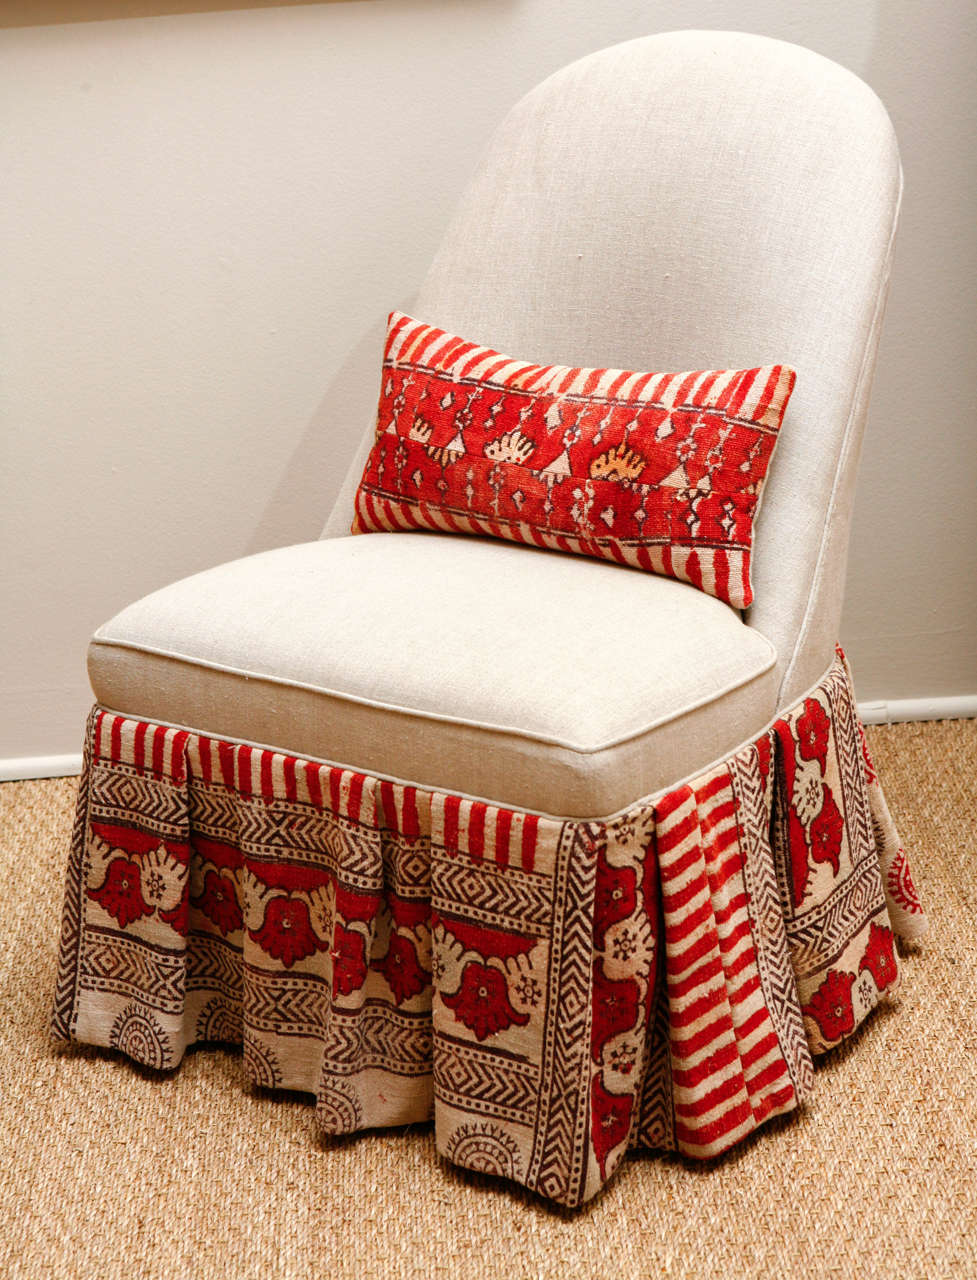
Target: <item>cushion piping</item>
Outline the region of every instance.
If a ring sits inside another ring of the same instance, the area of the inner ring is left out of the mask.
[[[771,642],[754,628],[753,633],[767,645],[769,652],[766,664],[741,679],[733,680],[715,691],[689,702],[637,729],[592,746],[584,746],[562,738],[536,733],[516,727],[431,712],[368,698],[297,680],[220,664],[173,651],[122,640],[94,637],[90,645],[126,649],[165,658],[243,678],[299,689],[368,707],[448,724],[455,724],[490,732],[507,734],[548,745],[556,746],[583,755],[595,754],[634,740],[711,702],[715,701],[755,680],[776,665],[777,653]]]
[[[522,806],[520,811],[560,822],[610,821],[625,814],[637,805],[650,803],[712,769],[754,742],[773,727],[789,708],[779,707],[756,732],[749,733],[738,745],[665,786],[631,800],[611,813],[582,818],[557,814],[549,811]],[[289,755],[287,748],[238,737],[223,735],[221,740]],[[421,785],[432,791],[445,790],[428,784],[419,784],[402,776],[371,770],[370,776],[405,786]],[[453,789],[450,793],[463,799],[493,805],[506,803],[483,795]],[[822,684],[830,668],[830,663],[828,669],[805,690],[800,693],[794,705],[798,704]],[[313,762],[356,771],[356,767],[350,763],[316,756]],[[202,733],[200,729],[166,720],[153,719],[152,723],[168,728],[184,729],[194,733]],[[140,717],[98,703],[104,709],[136,720]]]

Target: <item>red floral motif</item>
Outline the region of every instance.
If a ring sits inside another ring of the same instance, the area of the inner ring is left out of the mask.
[[[519,1013],[509,1001],[506,980],[499,969],[470,961],[463,971],[460,987],[454,995],[442,997],[443,1003],[453,1010],[457,1020],[474,1032],[477,1039],[483,1040],[504,1030],[513,1025],[527,1025],[530,1015]]]
[[[243,915],[237,900],[234,881],[230,877],[221,875],[214,871],[206,871],[203,892],[192,900],[194,906],[203,912],[220,930],[224,936],[243,928]]]
[[[814,861],[820,863],[829,862],[836,876],[839,870],[841,844],[844,832],[844,821],[829,786],[825,784],[823,788],[823,800],[821,809],[811,824],[809,833],[811,856]]]
[[[606,931],[615,924],[631,915],[636,908],[636,871],[631,867],[613,868],[602,852],[598,857],[594,906],[594,941],[598,949],[603,949]]]
[[[639,990],[637,982],[630,978],[615,980],[607,978],[598,959],[593,966],[593,1008],[591,1048],[594,1062],[600,1062],[604,1045],[615,1036],[632,1029],[639,1019]]]
[[[912,914],[922,914],[922,904],[913,880],[904,850],[900,847],[894,857],[888,872],[887,883],[888,889],[894,901],[906,912]]]
[[[818,760],[823,774],[829,736],[830,724],[828,717],[819,701],[812,698],[805,698],[804,703],[804,710],[797,720],[795,730],[799,753],[804,760]]]
[[[891,929],[872,922],[867,946],[859,965],[859,972],[869,969],[880,993],[894,982],[899,974],[894,951],[894,938]]]
[[[595,1076],[592,1087],[591,1110],[591,1142],[600,1167],[602,1181],[608,1177],[607,1158],[611,1151],[625,1141],[629,1134],[633,1101],[632,1094],[620,1095],[611,1093],[605,1088],[599,1076]]]
[[[493,957],[504,961],[528,954],[537,944],[537,937],[479,925],[450,916],[431,912],[430,919],[432,928],[440,925],[458,941],[465,950],[475,951],[484,957]]]
[[[347,921],[356,921],[368,923],[374,918],[380,907],[382,897],[378,894],[365,894],[356,892],[347,888],[337,882],[335,892],[335,911]]]
[[[308,907],[302,900],[284,896],[274,896],[267,904],[261,929],[249,931],[250,937],[268,954],[282,963],[287,968],[311,955],[317,950],[324,950],[326,945],[319,940],[312,929]]]
[[[154,908],[146,903],[142,893],[139,866],[132,860],[122,856],[113,860],[108,866],[104,883],[97,889],[88,889],[88,896],[99,903],[106,912],[114,917],[123,929],[142,917],[153,913]]]
[[[402,928],[412,929],[420,925],[429,925],[431,916],[431,907],[429,899],[412,899],[401,897],[391,891],[387,897],[387,904],[396,925]]]
[[[854,1014],[851,993],[855,978],[854,974],[832,969],[828,973],[809,1003],[803,1007],[803,1012],[816,1021],[826,1042],[835,1042],[854,1030]]]
[[[333,963],[333,995],[349,995],[361,988],[366,981],[367,969],[365,950],[365,938],[359,931],[347,929],[337,922],[335,926],[333,947],[331,952]]]
[[[418,960],[415,948],[409,938],[396,934],[391,937],[389,948],[385,957],[381,960],[373,962],[372,967],[382,973],[394,995],[395,1000],[398,1005],[422,992],[428,984],[428,977]]]
[[[186,936],[188,931],[189,911],[189,880],[183,884],[180,900],[171,912],[157,908],[160,919],[171,927],[181,936]]]
[[[210,838],[194,830],[190,849],[198,859],[214,865],[220,870],[234,872],[244,867],[245,859],[239,847],[221,840]]]

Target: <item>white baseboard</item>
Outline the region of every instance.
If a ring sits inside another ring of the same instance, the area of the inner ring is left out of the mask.
[[[54,778],[81,774],[82,758],[80,754],[0,759],[0,782],[47,778]]]
[[[977,695],[865,702],[858,703],[858,711],[863,723],[872,725],[916,721],[968,718],[977,718]],[[0,782],[31,779],[54,778],[81,774],[82,754],[0,759]]]
[[[864,724],[882,724],[918,721],[970,718],[977,718],[977,694],[960,696],[866,702],[858,704],[859,714]]]

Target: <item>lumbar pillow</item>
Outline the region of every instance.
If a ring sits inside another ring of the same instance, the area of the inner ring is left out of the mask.
[[[796,375],[782,364],[745,370],[656,373],[537,365],[519,361],[395,311],[389,321],[375,441],[357,493],[353,532],[426,530],[474,533],[598,557],[680,579],[741,609],[751,604],[750,561],[753,524],[772,451]]]

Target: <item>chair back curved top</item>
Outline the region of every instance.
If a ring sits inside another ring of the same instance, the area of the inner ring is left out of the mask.
[[[740,367],[779,361],[794,365],[799,377],[772,465],[757,529],[753,573],[757,601],[746,618],[773,642],[779,655],[781,707],[815,682],[829,664],[839,624],[855,473],[878,339],[901,189],[901,171],[892,125],[875,94],[852,73],[814,53],[773,39],[740,33],[691,31],[648,36],[587,56],[550,77],[515,106],[496,133],[457,210],[412,311],[419,317],[520,358],[546,363],[652,369]],[[347,533],[352,513],[352,495],[373,435],[370,426],[350,470],[324,536]]]

